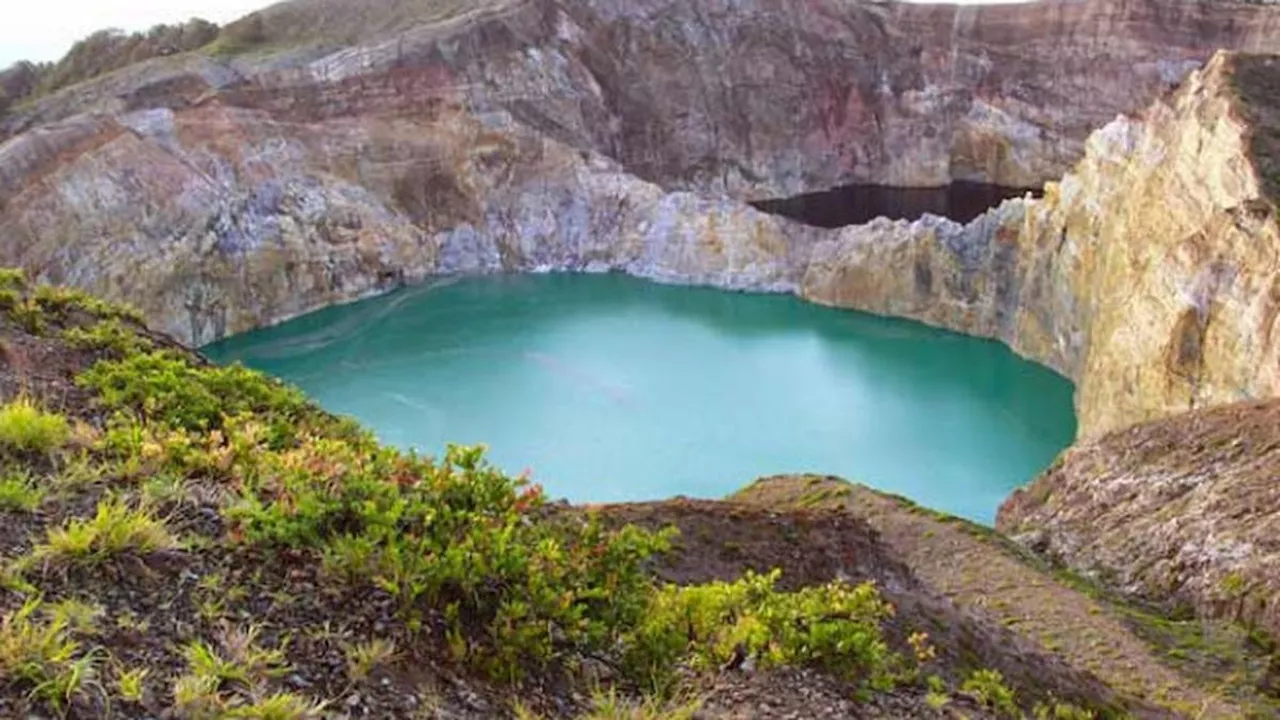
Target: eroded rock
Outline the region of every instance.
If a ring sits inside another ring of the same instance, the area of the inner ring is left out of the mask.
[[[1137,596],[1169,606],[1190,607],[1200,616],[1244,621],[1280,634],[1280,522],[1280,483],[1275,482],[1280,470],[1280,403],[1274,401],[1211,408],[1135,426],[1077,444],[1029,488],[1015,492],[1000,508],[997,527],[1002,532],[1066,564]]]

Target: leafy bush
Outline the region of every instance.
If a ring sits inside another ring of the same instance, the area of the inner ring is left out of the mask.
[[[141,324],[143,319],[141,313],[136,308],[123,304],[106,302],[80,289],[49,285],[38,285],[31,297],[31,301],[43,311],[61,320],[65,320],[71,313],[77,311],[86,313],[100,319],[126,319]]]
[[[684,587],[667,586],[655,595],[639,626],[627,638],[626,666],[632,675],[649,680],[656,690],[662,690],[671,670],[682,662],[700,670],[713,670],[735,659],[756,658],[758,666],[795,665],[816,666],[870,686],[883,687],[891,682],[888,673],[891,654],[881,634],[881,622],[893,612],[871,583],[854,586],[839,582],[789,593],[775,590],[781,571],[761,575],[750,572],[737,581]]]
[[[63,331],[63,338],[74,348],[106,352],[118,358],[123,358],[149,350],[153,346],[150,341],[122,323],[120,319],[113,317],[99,322],[87,328],[75,327]]]
[[[70,428],[67,419],[61,415],[44,411],[29,398],[24,396],[0,407],[0,453],[7,451],[14,453],[49,453],[64,446],[70,437]]]
[[[122,359],[99,362],[79,377],[78,383],[99,393],[101,401],[108,409],[136,411],[144,420],[190,431],[214,430],[222,427],[225,416],[243,413],[265,413],[274,417],[280,435],[292,434],[292,423],[309,408],[299,391],[238,365],[226,367],[195,367],[183,357],[170,351],[138,352]]]
[[[105,302],[79,289],[48,285],[29,286],[22,271],[17,269],[0,268],[0,310],[6,311],[12,319],[30,333],[39,335],[44,333],[50,320],[63,324],[77,311],[102,319],[124,319],[141,324],[142,316],[138,310],[127,305]]]
[[[0,267],[0,290],[20,291],[25,288],[26,284],[25,274],[21,269],[13,268],[4,268]]]
[[[443,462],[435,463],[389,450],[329,439],[313,439],[292,450],[255,455],[252,467],[239,467],[245,491],[242,501],[228,512],[245,540],[299,548],[323,548],[329,569],[353,579],[368,580],[399,598],[407,612],[422,598],[447,609],[455,633],[467,628],[484,628],[490,641],[468,658],[500,677],[515,679],[524,665],[546,665],[572,649],[605,649],[615,644],[622,630],[638,621],[653,583],[642,570],[644,559],[667,546],[666,538],[633,528],[607,533],[594,517],[573,517],[555,521],[531,521],[544,502],[540,490],[503,474],[483,461],[480,448],[450,447]]]

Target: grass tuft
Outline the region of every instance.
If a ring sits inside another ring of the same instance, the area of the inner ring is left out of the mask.
[[[64,446],[70,437],[70,424],[64,416],[44,411],[30,397],[22,396],[0,407],[0,451],[20,454],[33,453],[48,454]]]
[[[145,681],[150,672],[149,668],[138,668],[127,670],[121,668],[117,670],[115,682],[117,694],[126,701],[137,703],[142,701],[145,694]]]
[[[394,641],[376,638],[371,640],[350,645],[345,648],[345,653],[349,678],[354,682],[358,682],[368,678],[375,669],[385,667],[393,661],[398,651]]]
[[[701,702],[697,700],[673,701],[657,697],[646,697],[639,700],[633,700],[621,697],[611,688],[608,692],[596,691],[592,696],[592,708],[581,720],[694,720],[701,708]]]
[[[170,532],[164,522],[151,516],[145,509],[132,509],[120,499],[103,500],[98,504],[95,516],[90,519],[73,519],[63,526],[48,529],[46,542],[36,547],[33,552],[38,559],[88,564],[95,564],[126,553],[144,554],[178,547],[178,541]]]
[[[319,717],[326,704],[312,702],[291,693],[269,694],[263,691],[265,682],[289,671],[282,651],[260,647],[257,641],[259,627],[251,626],[246,629],[227,629],[220,638],[221,651],[202,641],[194,641],[183,650],[188,671],[174,683],[174,701],[182,717],[253,720],[300,720]]]
[[[0,677],[28,686],[32,695],[43,700],[59,712],[79,696],[86,696],[95,683],[96,662],[93,654],[81,654],[80,644],[73,639],[67,620],[56,616],[43,622],[36,619],[43,609],[40,599],[34,598],[26,602],[22,607],[7,615],[0,622]]]
[[[45,497],[45,491],[39,487],[30,472],[23,470],[12,470],[0,476],[0,510],[19,512],[31,512],[40,507]]]

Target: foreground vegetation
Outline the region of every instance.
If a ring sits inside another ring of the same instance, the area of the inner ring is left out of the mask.
[[[657,581],[650,565],[672,545],[674,532],[610,526],[595,513],[550,506],[538,486],[489,466],[479,448],[451,447],[438,459],[383,447],[364,429],[312,406],[297,390],[238,366],[217,367],[144,331],[135,313],[69,290],[29,287],[19,273],[3,271],[0,282],[0,398],[0,547],[5,547],[0,610],[0,711],[23,712],[32,707],[72,717],[131,716],[164,711],[188,718],[306,718],[369,701],[353,690],[424,658],[511,695],[495,713],[529,717],[581,712],[603,717],[677,716],[697,704],[687,697],[697,678],[742,668],[805,667],[836,678],[861,698],[914,686],[940,709],[957,696],[998,716],[1092,717],[1071,705],[1022,703],[995,672],[979,671],[953,685],[929,671],[935,656],[926,634],[913,634],[907,647],[890,647],[883,625],[896,611],[874,584],[839,581],[784,591],[779,570],[706,584],[676,585]],[[29,352],[54,347],[74,378],[65,388],[27,381],[21,371]],[[338,647],[342,661],[329,668],[298,669]],[[569,706],[550,702],[558,688],[579,688]],[[370,707],[373,715],[411,715],[407,710]]]

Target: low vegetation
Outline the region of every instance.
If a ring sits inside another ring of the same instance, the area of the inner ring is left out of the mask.
[[[290,608],[300,591],[262,589],[272,580],[247,569],[255,556],[325,584],[308,592],[385,598],[390,605],[379,631],[333,633],[343,683],[364,686],[406,659],[402,647],[437,647],[450,665],[503,688],[576,680],[587,663],[605,663],[613,676],[586,712],[595,717],[644,717],[645,708],[679,709],[678,694],[689,679],[738,665],[815,667],[869,692],[908,682],[907,661],[889,648],[881,626],[893,611],[874,585],[837,582],[785,592],[777,571],[702,585],[663,585],[647,568],[673,542],[672,532],[607,527],[596,514],[556,511],[538,486],[490,466],[480,448],[451,447],[437,459],[382,447],[367,431],[312,406],[297,390],[239,366],[217,367],[158,343],[141,328],[135,313],[68,290],[27,286],[18,273],[1,275],[10,330],[84,354],[85,364],[63,395],[87,394],[89,405],[73,403],[61,414],[24,391],[0,404],[0,452],[22,463],[0,479],[0,510],[30,514],[43,504],[52,509],[47,519],[31,515],[25,553],[8,559],[6,594],[23,602],[5,615],[1,678],[37,706],[87,717],[108,707],[170,708],[189,718],[313,717],[335,699],[284,685],[297,642],[331,643],[324,632],[259,624],[245,607]],[[191,616],[172,620],[154,610],[139,612],[94,580],[153,566],[162,550],[206,588],[167,602],[186,602]],[[77,638],[89,634],[156,633],[155,621],[167,628],[152,655],[95,649]]]
[[[70,433],[69,423],[64,416],[44,410],[29,397],[23,396],[0,406],[0,453],[15,457],[31,454],[48,454],[62,447],[68,440]]]
[[[0,680],[18,685],[56,712],[61,712],[72,702],[91,693],[96,682],[97,658],[93,651],[86,652],[80,642],[73,638],[68,618],[56,616],[48,619],[41,618],[42,601],[38,598],[30,598],[17,609],[6,614],[0,622]]]
[[[31,473],[24,469],[19,468],[0,471],[0,511],[15,511],[30,512],[39,507],[45,496],[43,489],[38,485]]]
[[[34,557],[47,562],[98,563],[128,553],[141,555],[177,547],[178,543],[162,521],[155,518],[146,509],[133,509],[120,499],[108,499],[99,503],[96,512],[91,518],[70,520],[65,526],[48,529],[46,541],[33,549]]]

